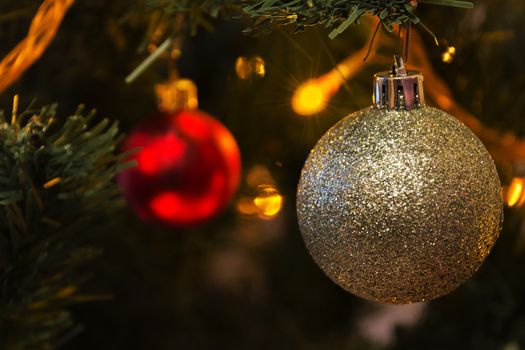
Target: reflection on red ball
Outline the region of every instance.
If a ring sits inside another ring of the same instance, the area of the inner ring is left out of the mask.
[[[205,221],[215,215],[228,204],[236,191],[240,180],[241,167],[240,152],[233,136],[221,123],[210,116],[198,110],[183,110],[172,114],[164,113],[139,125],[128,137],[124,143],[123,150],[127,151],[139,148],[131,157],[138,165],[119,174],[118,181],[127,201],[143,220],[173,227],[185,227]]]

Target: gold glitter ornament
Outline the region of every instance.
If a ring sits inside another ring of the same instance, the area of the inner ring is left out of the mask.
[[[418,73],[406,72],[402,64],[391,72],[376,75],[375,106],[357,112],[341,120],[323,136],[312,151],[303,168],[297,195],[297,210],[300,228],[306,245],[315,261],[334,282],[355,295],[378,302],[399,304],[426,301],[448,294],[475,273],[489,253],[499,234],[503,214],[499,179],[492,159],[480,140],[465,126],[453,117],[441,110],[425,106],[422,85],[423,77]]]

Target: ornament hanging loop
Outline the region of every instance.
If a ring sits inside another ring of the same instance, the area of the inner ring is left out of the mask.
[[[137,78],[155,62],[161,57],[165,57],[166,53],[168,54],[168,68],[170,76],[176,76],[175,61],[180,57],[183,37],[186,30],[185,22],[185,17],[182,15],[177,15],[172,33],[145,59],[124,79],[127,84],[131,84]]]
[[[410,110],[425,106],[424,88],[423,83],[424,79],[421,73],[414,71],[408,71],[405,66],[409,58],[410,35],[411,29],[411,21],[399,26],[399,35],[401,44],[400,55],[395,55],[393,65],[391,71],[377,73],[374,78],[374,94],[373,103],[375,108],[382,109],[397,110],[401,109]]]
[[[172,40],[168,49],[167,61],[168,75],[168,81],[155,85],[155,91],[157,99],[159,110],[166,113],[173,113],[182,110],[192,110],[198,108],[198,101],[197,86],[192,80],[180,78],[177,66],[177,61],[181,55],[183,39],[183,34],[186,30],[186,23],[184,15],[178,15],[176,18],[174,29],[171,35]]]
[[[399,32],[400,32],[401,46],[402,46],[401,51],[401,56],[405,64],[407,64],[409,60],[409,54],[411,35],[411,30],[412,26],[410,20],[403,25],[400,25]]]
[[[399,56],[394,56],[394,63],[392,67],[391,74],[392,76],[399,77],[403,77],[407,76],[407,72],[404,59]]]

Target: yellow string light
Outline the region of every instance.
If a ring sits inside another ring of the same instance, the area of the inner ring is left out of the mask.
[[[48,189],[62,182],[62,179],[60,177],[56,177],[52,179],[44,184],[43,187],[44,189]]]
[[[73,3],[73,0],[46,0],[40,7],[33,19],[27,36],[0,62],[0,92],[4,91],[24,73],[43,53],[56,34],[66,12]]]
[[[254,195],[242,196],[237,202],[237,211],[244,216],[251,217],[256,216],[261,219],[269,220],[275,218],[283,208],[284,197],[280,193],[279,189],[269,170],[265,166],[257,165],[247,171],[246,178],[246,182],[249,188],[254,191]]]
[[[237,58],[235,65],[235,70],[238,78],[243,80],[247,80],[253,77],[262,78],[266,75],[266,64],[263,58],[259,56],[255,56],[250,58],[242,56]]]
[[[258,213],[258,209],[255,205],[253,201],[253,198],[246,196],[245,197],[241,197],[237,202],[236,206],[239,213],[243,215],[250,216],[257,215]]]
[[[291,105],[295,113],[304,116],[312,116],[320,113],[325,109],[329,101],[329,97],[323,85],[316,79],[312,79],[300,85],[297,89],[292,97]]]
[[[523,178],[514,178],[508,188],[506,192],[505,201],[506,199],[506,204],[510,207],[518,206],[522,204],[525,199],[525,195],[524,191],[525,187],[525,182]]]
[[[329,72],[317,78],[311,79],[298,86],[293,95],[291,101],[291,105],[294,112],[302,116],[313,116],[318,114],[325,110],[332,96],[336,94],[344,83],[352,78],[362,70],[364,66],[373,62],[376,55],[376,44],[373,39],[373,35],[371,35],[368,41],[356,52],[341,62]],[[374,25],[378,21],[373,21],[370,25]],[[368,60],[362,60],[368,55]]]
[[[449,46],[442,54],[442,62],[446,63],[450,63],[454,60],[456,52],[456,48],[453,46]]]
[[[263,185],[259,187],[259,193],[253,200],[253,202],[257,208],[261,218],[265,218],[269,219],[275,217],[281,211],[283,202],[283,198],[280,194],[277,188],[273,185]]]
[[[11,120],[11,124],[15,124],[17,120],[18,112],[19,101],[19,97],[18,95],[14,95],[13,100],[12,113]]]
[[[183,109],[194,109],[198,107],[198,102],[197,87],[194,82],[188,79],[184,79],[172,78],[168,82],[156,85],[155,90],[160,110],[166,112],[174,112]]]

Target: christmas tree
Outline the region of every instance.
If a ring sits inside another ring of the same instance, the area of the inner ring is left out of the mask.
[[[525,7],[521,1],[466,1],[230,0],[114,0],[25,0],[0,4],[2,52],[0,188],[0,349],[519,349],[525,345],[525,312],[521,297],[525,294],[523,225],[525,139],[523,133],[525,62],[523,23]],[[360,111],[371,105],[370,95],[382,76],[390,84],[375,91],[377,116]],[[397,119],[421,114],[432,105],[453,118],[433,114],[423,125],[420,119]],[[412,78],[416,88],[400,84],[389,96],[390,86]],[[340,155],[337,141],[323,134],[347,141]],[[388,72],[374,81],[375,72]]]

